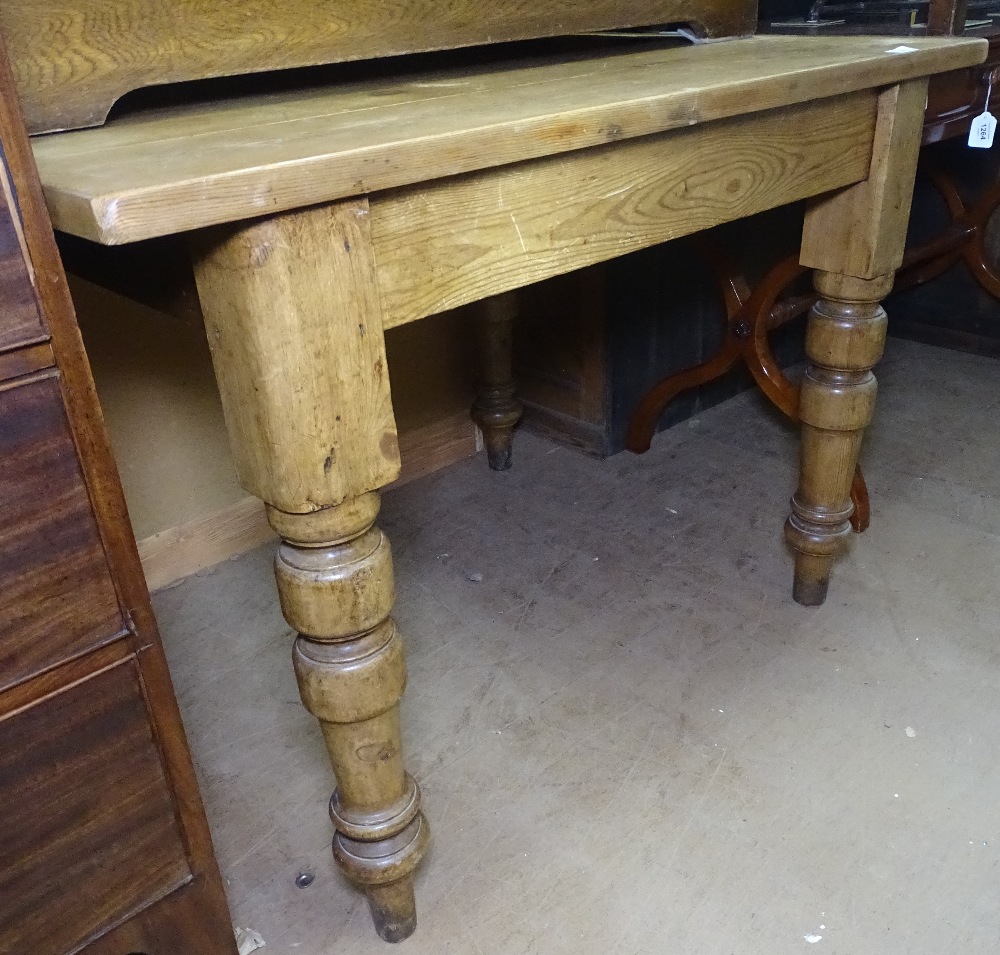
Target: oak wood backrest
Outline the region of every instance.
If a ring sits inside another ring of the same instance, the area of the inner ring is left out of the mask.
[[[757,0],[103,0],[0,0],[0,27],[7,44],[29,130],[34,133],[102,124],[115,100],[129,91],[152,85],[585,32],[618,27],[684,23],[707,38],[752,34],[756,22]]]

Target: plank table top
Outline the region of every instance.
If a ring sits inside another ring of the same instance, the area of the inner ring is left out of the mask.
[[[666,46],[597,56],[552,58],[175,106],[127,115],[101,128],[36,137],[33,148],[55,228],[105,244],[121,244],[405,186],[867,89],[883,88],[914,78],[983,63],[988,47],[982,39],[762,36],[687,46]]]

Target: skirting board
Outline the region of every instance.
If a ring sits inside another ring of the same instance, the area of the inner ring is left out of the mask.
[[[150,591],[162,589],[196,572],[249,551],[276,537],[266,521],[262,502],[253,497],[246,497],[223,509],[180,526],[169,528],[138,542],[138,550]],[[460,413],[399,436],[403,475],[391,486],[398,486],[477,453],[482,447],[481,436],[466,413]]]

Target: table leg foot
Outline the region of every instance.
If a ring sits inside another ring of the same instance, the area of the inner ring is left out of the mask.
[[[412,877],[408,877],[385,886],[370,886],[366,892],[374,925],[379,936],[387,942],[399,942],[409,937],[415,930],[417,921]]]
[[[512,367],[512,345],[513,323],[516,312],[516,295],[511,292],[485,299],[480,305],[477,319],[481,368],[480,380],[477,396],[470,415],[482,431],[490,469],[497,471],[508,470],[512,465],[512,447],[513,431],[523,415],[523,404],[515,398],[516,390]]]
[[[330,800],[330,815],[336,829],[332,852],[346,876],[366,891],[379,935],[392,942],[410,935],[416,924],[411,875],[427,848],[430,830],[420,810],[420,792],[415,780],[404,771],[398,711],[406,680],[402,641],[391,611],[395,596],[389,541],[375,525],[380,496],[373,491],[342,504],[307,514],[289,514],[268,507],[269,521],[283,538],[275,563],[279,595],[286,621],[299,632],[292,656],[303,704],[319,720],[338,786]]]
[[[797,553],[795,559],[793,599],[802,606],[818,606],[824,603],[828,594],[829,582],[833,562],[833,558]]]
[[[508,470],[513,466],[512,451],[513,428],[507,429],[492,429],[488,434],[484,429],[484,442],[486,447],[488,466],[492,471],[503,471]]]
[[[410,936],[416,928],[417,919],[412,872],[425,852],[429,841],[429,828],[422,814],[418,814],[402,831],[392,838],[376,842],[366,842],[350,838],[338,831],[333,846],[334,856],[344,872],[364,890],[376,931],[384,941],[399,942]]]

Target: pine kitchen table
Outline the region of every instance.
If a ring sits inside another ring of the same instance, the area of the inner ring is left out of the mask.
[[[389,543],[376,524],[380,489],[397,478],[400,464],[383,339],[385,329],[796,200],[810,200],[800,254],[821,295],[809,318],[807,371],[801,394],[801,468],[785,533],[795,555],[794,595],[803,604],[823,602],[834,558],[849,534],[850,488],[863,432],[875,409],[874,367],[882,351],[886,319],[880,303],[901,260],[930,75],[982,63],[988,48],[983,40],[759,36],[684,46],[665,44],[476,66],[138,111],[97,128],[38,137],[33,148],[56,229],[106,245],[186,234],[240,482],[267,505],[269,520],[282,539],[275,568],[284,617],[298,633],[293,661],[305,705],[321,723],[339,786],[331,801],[336,859],[365,891],[382,937],[405,938],[415,922],[411,875],[429,840],[415,781],[403,770],[398,715],[405,677],[402,643],[391,615],[394,589]]]

